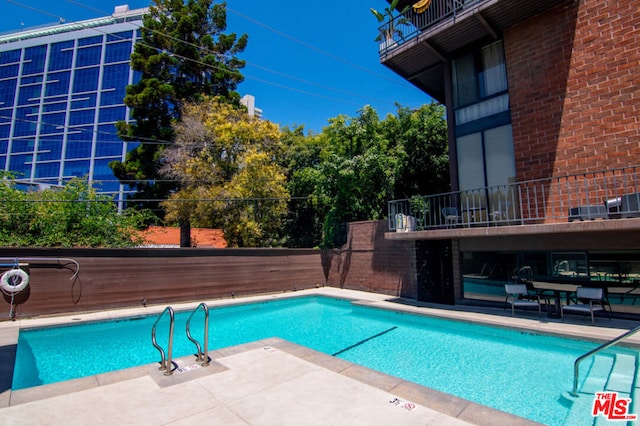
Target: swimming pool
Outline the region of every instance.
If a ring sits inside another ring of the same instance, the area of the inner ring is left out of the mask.
[[[342,300],[316,296],[311,296],[216,308],[210,310],[210,350],[271,337],[279,337],[367,367],[488,406],[550,425],[562,425],[570,409],[561,402],[560,394],[571,389],[573,377],[573,363],[576,357],[595,347],[594,343],[547,336],[365,307]],[[160,358],[150,341],[150,330],[157,317],[153,316],[59,327],[20,330],[13,383],[14,390],[155,362]],[[183,328],[189,313],[176,313],[174,356],[179,357],[194,353],[195,347],[186,338]],[[193,336],[202,336],[202,324],[195,316],[191,323]],[[167,341],[162,333],[166,326],[158,328],[158,341]]]

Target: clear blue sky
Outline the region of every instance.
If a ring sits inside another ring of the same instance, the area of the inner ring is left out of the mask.
[[[354,117],[363,105],[372,105],[382,117],[396,111],[395,102],[412,108],[431,102],[431,98],[380,64],[376,38],[378,23],[368,8],[382,9],[388,4],[383,0],[335,0],[288,2],[280,0],[228,0],[228,32],[249,34],[249,41],[246,51],[238,56],[248,62],[244,70],[245,80],[237,89],[242,95],[250,94],[256,97],[256,107],[263,109],[263,117],[284,126],[304,125],[307,131],[320,132],[330,118],[343,114]],[[116,5],[128,4],[131,9],[149,6],[149,0],[3,0],[1,8],[0,32],[14,31],[38,25],[57,22],[60,16],[68,22],[101,17],[112,13]]]

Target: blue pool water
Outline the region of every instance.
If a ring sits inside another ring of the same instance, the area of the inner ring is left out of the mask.
[[[561,403],[560,395],[572,387],[574,358],[597,346],[592,343],[420,316],[353,305],[348,301],[319,297],[304,297],[210,309],[210,350],[271,337],[279,337],[416,383],[540,422],[560,426],[568,413],[568,408]],[[151,346],[151,328],[157,317],[153,316],[59,327],[24,330],[20,331],[12,389],[16,390],[159,361],[159,353]],[[176,313],[174,358],[195,353],[195,346],[186,339],[185,324],[189,313]],[[191,322],[192,335],[201,340],[203,322],[200,310]],[[158,327],[157,341],[166,342],[167,323]]]

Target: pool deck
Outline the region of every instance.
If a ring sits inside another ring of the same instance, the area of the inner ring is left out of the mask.
[[[158,425],[204,424],[237,425],[367,425],[376,424],[493,425],[498,424],[529,425],[533,422],[357,365],[275,337],[210,352],[211,364],[202,368],[192,356],[175,360],[181,369],[166,377],[154,364],[16,391],[10,390],[14,353],[20,327],[35,327],[110,319],[122,316],[160,313],[165,305],[101,312],[0,322],[0,418],[3,425],[113,424]],[[315,294],[354,300],[362,304],[434,316],[532,331],[606,341],[637,325],[638,322],[597,318],[595,327],[590,325],[590,318],[572,315],[563,322],[528,312],[517,312],[516,318],[501,309],[482,309],[462,306],[446,307],[421,304],[384,295],[325,287],[319,289],[235,299],[207,301],[209,307]],[[173,305],[176,311],[196,308],[197,303]],[[640,336],[634,336],[629,341],[640,346]]]

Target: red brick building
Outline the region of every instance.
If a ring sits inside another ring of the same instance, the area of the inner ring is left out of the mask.
[[[429,208],[418,213],[406,199],[390,202],[390,230],[412,231],[387,233],[387,239],[415,241],[417,264],[425,263],[422,273],[417,267],[418,287],[428,289],[442,284],[428,280],[434,270],[447,270],[453,292],[437,302],[465,299],[504,300],[504,283],[513,282],[523,268],[532,271],[533,280],[602,287],[621,311],[634,310],[629,300],[640,293],[640,11],[640,0],[453,0],[433,0],[424,13],[412,9],[394,20],[397,29],[392,40],[380,45],[381,62],[447,107],[452,192],[448,194],[423,194]],[[452,247],[444,259],[434,261],[433,248],[444,245]],[[397,229],[397,216],[416,218],[407,229]],[[399,10],[416,2],[400,1]]]

